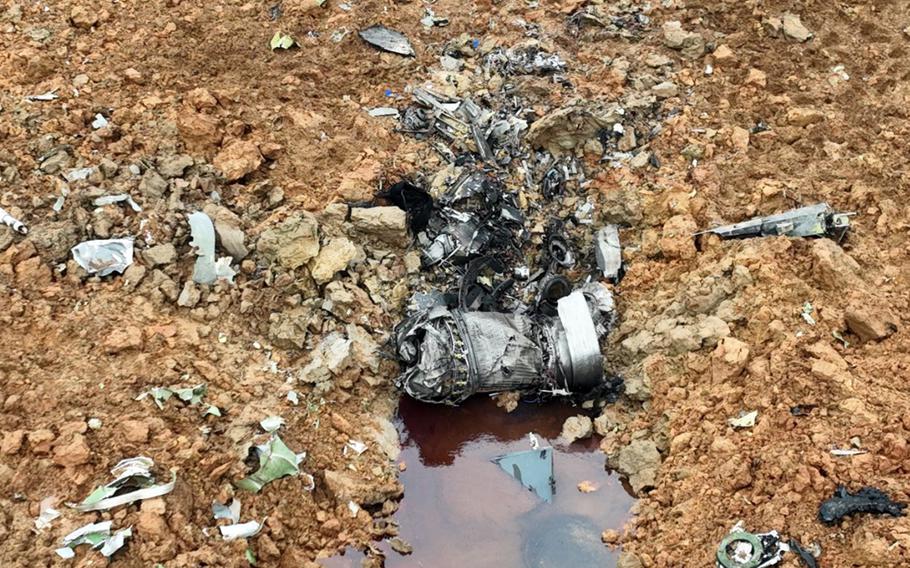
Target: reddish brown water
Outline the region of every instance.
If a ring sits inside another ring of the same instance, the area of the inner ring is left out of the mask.
[[[540,527],[561,526],[567,518],[580,519],[598,541],[601,530],[612,528],[620,531],[633,501],[616,476],[605,471],[603,454],[597,450],[598,441],[594,438],[567,446],[557,440],[565,418],[585,412],[567,404],[525,405],[508,414],[486,397],[477,397],[456,408],[422,404],[404,397],[399,410],[399,427],[402,443],[401,459],[408,468],[400,474],[406,492],[396,519],[400,524],[400,537],[412,545],[415,552],[406,557],[390,551],[384,542],[380,547],[388,552],[386,566],[394,568],[451,568],[518,567],[550,565],[527,553],[529,538],[539,541]],[[536,432],[541,444],[554,447],[554,472],[557,487],[552,503],[542,502],[490,460],[502,454],[530,449],[528,432]],[[333,568],[360,566],[361,553],[350,553],[324,563]],[[615,567],[616,552],[597,549],[597,567]],[[567,567],[579,547],[558,538],[552,546],[564,546]],[[591,481],[600,487],[595,493],[583,494],[576,488],[580,481]]]

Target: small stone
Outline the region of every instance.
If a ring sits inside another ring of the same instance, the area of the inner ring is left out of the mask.
[[[713,53],[715,62],[721,63],[726,62],[733,60],[735,56],[732,50],[728,46],[724,45],[719,45]]]
[[[578,483],[577,486],[578,491],[586,494],[595,492],[599,489],[599,485],[591,481],[585,480]]]
[[[32,452],[38,455],[45,455],[50,454],[52,443],[56,438],[55,434],[51,430],[45,429],[40,429],[29,433],[27,436],[28,445]]]
[[[24,430],[18,430],[4,433],[2,440],[0,443],[0,454],[9,455],[14,455],[20,451],[24,444],[26,434]]]
[[[657,472],[661,462],[660,454],[654,441],[648,440],[635,440],[620,450],[616,456],[610,458],[610,465],[619,472],[628,477],[632,489],[637,494],[643,490],[655,487],[656,483]]]
[[[593,431],[593,423],[590,417],[580,415],[572,417],[569,417],[564,423],[560,437],[569,445],[579,439],[584,439],[590,437]]]
[[[236,181],[255,171],[263,163],[263,158],[256,144],[252,142],[238,140],[225,147],[215,157],[212,164],[220,171],[227,181]]]
[[[611,544],[609,545],[617,544],[621,539],[621,534],[615,530],[609,529],[602,532],[601,539],[605,544]]]
[[[221,245],[231,256],[235,261],[240,262],[250,253],[245,244],[245,233],[240,227],[242,223],[241,219],[231,211],[225,207],[212,204],[207,204],[203,210],[213,221],[218,238]]]
[[[151,247],[143,251],[143,258],[148,266],[152,268],[159,266],[171,264],[175,262],[177,258],[177,253],[174,245],[170,243],[159,245]]]
[[[387,207],[353,208],[351,212],[350,222],[356,231],[379,239],[390,244],[403,246],[408,243],[407,224],[406,212],[398,207],[386,206]]]
[[[753,86],[763,88],[767,86],[767,77],[765,73],[759,69],[751,68],[748,72],[744,82],[744,84]]]
[[[149,427],[145,422],[137,420],[127,420],[121,423],[120,429],[123,433],[125,439],[129,442],[139,444],[143,444],[147,442],[149,434]]]
[[[262,233],[257,244],[257,248],[267,259],[279,262],[284,268],[295,269],[307,263],[318,255],[320,248],[318,233],[318,223],[315,217],[306,211],[286,220],[276,227],[267,230]]]
[[[695,245],[694,233],[698,230],[695,220],[689,215],[677,215],[672,217],[664,224],[662,235],[660,239],[660,249],[663,254],[669,258],[687,259],[694,258],[697,253]]]
[[[732,128],[731,139],[731,146],[737,151],[741,152],[747,150],[750,142],[751,135],[748,129],[736,126]]]
[[[75,27],[82,29],[90,29],[98,23],[98,12],[84,5],[76,5],[71,11],[69,21]]]
[[[168,187],[168,182],[160,175],[156,171],[149,169],[143,176],[139,184],[139,190],[141,194],[147,198],[152,199],[161,198],[165,193]]]
[[[218,104],[217,99],[212,95],[210,91],[204,88],[197,88],[188,92],[185,100],[197,110],[210,109],[216,108]]]
[[[402,555],[410,555],[413,551],[413,547],[400,538],[396,537],[389,540],[389,544],[392,549],[396,552]]]
[[[72,81],[72,86],[78,89],[83,87],[88,84],[90,80],[88,75],[84,74],[79,74],[74,77]]]
[[[629,162],[630,168],[634,169],[638,169],[643,168],[647,166],[649,162],[651,157],[651,153],[647,151],[641,151],[633,157]]]
[[[177,300],[178,306],[183,307],[192,308],[197,305],[201,298],[201,293],[193,281],[187,281],[184,286]]]
[[[56,174],[70,167],[72,163],[72,158],[66,150],[61,149],[41,162],[39,168],[43,173],[50,174]]]
[[[866,303],[852,303],[845,312],[844,319],[849,330],[858,336],[864,341],[883,340],[897,331],[897,320],[888,311],[874,307]]]
[[[625,551],[621,551],[615,568],[644,568],[644,565],[637,555],[631,552]]]
[[[683,30],[682,25],[679,21],[670,21],[663,24],[663,28],[664,44],[669,48],[680,51],[684,57],[691,59],[697,58],[704,54],[705,46],[704,38],[700,34]]]
[[[346,503],[351,500],[361,506],[377,505],[389,499],[395,498],[401,495],[403,491],[401,484],[394,480],[382,483],[374,479],[365,479],[358,472],[326,470],[324,476],[326,487],[339,503]]]
[[[812,273],[823,286],[831,290],[861,289],[864,285],[862,277],[862,269],[858,262],[831,239],[824,238],[813,240],[810,247],[813,262]]]
[[[725,337],[717,346],[712,355],[711,370],[714,381],[719,382],[727,381],[737,377],[742,374],[749,360],[750,350],[748,344],[732,337]]]
[[[58,465],[70,467],[86,464],[90,461],[91,451],[81,434],[75,434],[70,444],[57,446],[54,452],[53,461]]]
[[[783,14],[782,18],[783,32],[786,37],[801,42],[807,41],[813,37],[813,35],[802,23],[799,15],[793,14],[788,12]]]
[[[112,330],[103,342],[103,346],[106,352],[110,354],[114,354],[133,349],[139,348],[142,344],[143,335],[141,329],[135,326],[128,326],[121,328],[116,328]]]
[[[346,269],[352,261],[356,258],[358,253],[357,248],[352,241],[342,237],[332,239],[323,247],[311,265],[310,273],[317,284],[323,284],[331,281],[336,273]]]
[[[817,109],[809,108],[802,108],[798,107],[789,109],[786,118],[789,125],[800,127],[804,127],[812,124],[819,123],[825,120],[825,114]]]
[[[673,81],[664,81],[651,88],[651,93],[659,98],[668,98],[677,96],[678,92],[678,87]]]
[[[133,68],[127,68],[123,73],[125,79],[129,82],[137,84],[141,84],[144,80],[142,73],[137,70]]]
[[[158,165],[158,173],[166,179],[178,178],[183,176],[186,169],[194,165],[194,159],[187,155],[175,155],[159,160]]]

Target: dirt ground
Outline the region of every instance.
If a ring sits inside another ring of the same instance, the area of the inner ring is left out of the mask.
[[[650,152],[650,162],[613,164],[581,149],[599,221],[621,224],[627,275],[616,287],[620,323],[605,349],[610,368],[627,379],[627,394],[598,420],[609,461],[638,441],[658,448],[660,467],[643,475],[634,517],[621,537],[623,567],[711,566],[718,541],[740,519],[752,531],[774,530],[822,548],[821,566],[898,566],[910,564],[910,523],[904,518],[858,516],[831,528],[817,521],[818,506],[838,485],[878,487],[907,502],[910,342],[908,327],[910,265],[907,161],[910,7],[898,2],[653,2],[435,2],[431,8],[450,25],[425,28],[422,2],[158,0],[139,2],[60,0],[50,3],[6,1],[0,12],[0,206],[29,226],[27,237],[0,227],[0,561],[5,566],[58,565],[55,549],[64,534],[91,521],[113,519],[115,528],[133,526],[133,536],[111,562],[123,566],[246,566],[248,547],[263,566],[310,566],[318,558],[395,534],[394,513],[403,487],[397,482],[394,365],[380,354],[416,276],[402,224],[346,222],[343,203],[370,200],[381,183],[436,171],[442,162],[425,143],[395,131],[393,121],[368,116],[369,107],[408,105],[410,87],[438,78],[438,58],[449,41],[477,38],[478,51],[525,42],[531,33],[566,61],[571,88],[524,82],[538,117],[570,104],[591,105],[651,93],[647,122],[637,113],[635,153]],[[857,215],[845,241],[775,238],[729,241],[691,234],[702,228],[821,201]],[[153,457],[160,481],[176,470],[179,482],[171,495],[105,513],[75,513],[63,503],[81,501],[121,458]],[[234,285],[194,286],[186,213],[219,204],[212,216],[241,231],[244,249]],[[316,478],[310,491],[305,476],[285,477],[253,496],[231,485],[250,471],[243,461],[262,433],[257,421],[272,414],[286,419],[280,435],[293,451],[308,453],[300,468]],[[85,239],[136,236],[136,263],[122,277],[90,277],[70,257],[70,248]],[[226,502],[236,493],[242,501],[242,521],[267,519],[257,538],[223,542],[211,513],[211,501]],[[172,400],[162,410],[140,395],[154,386],[208,384],[205,402],[220,407],[222,418]],[[379,21],[408,35],[416,51],[414,59],[378,51],[359,39],[355,31]],[[322,248],[351,243],[353,260],[320,277],[306,231],[318,224]],[[33,530],[41,502],[51,496],[63,516],[41,532]],[[93,207],[94,197],[130,192],[143,211],[121,204]],[[300,48],[270,52],[269,39],[278,30],[294,35]],[[755,427],[734,430],[727,421],[745,411],[759,411]],[[73,565],[103,565],[103,557],[82,547]],[[350,440],[366,441],[372,448],[358,457],[342,450]],[[84,166],[96,168],[86,179],[67,181],[62,174]],[[836,458],[829,450],[854,445],[868,453]],[[343,361],[326,342],[347,336]],[[797,14],[812,37],[805,37],[784,13]],[[52,91],[60,98],[32,102],[25,97]],[[579,9],[601,15],[578,26]],[[673,20],[689,35],[675,43]],[[792,554],[781,565],[799,566]]]

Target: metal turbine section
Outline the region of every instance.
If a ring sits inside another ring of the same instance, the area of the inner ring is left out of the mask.
[[[427,307],[399,324],[395,334],[396,347],[403,369],[396,385],[416,399],[433,403],[457,404],[474,394],[515,390],[562,393],[585,392],[599,385],[603,378],[603,361],[599,341],[609,330],[613,321],[613,299],[610,291],[599,283],[591,283],[560,299],[555,317],[525,314],[470,311],[450,308],[438,304]]]

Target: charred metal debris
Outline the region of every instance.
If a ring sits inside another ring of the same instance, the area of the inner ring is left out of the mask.
[[[833,496],[820,504],[819,511],[819,519],[829,526],[837,523],[846,516],[861,513],[888,515],[896,517],[904,516],[904,511],[906,504],[893,501],[889,496],[879,489],[872,487],[864,487],[853,493],[849,492],[844,486],[838,486]]]
[[[432,403],[458,404],[474,394],[517,390],[534,397],[585,393],[605,386],[600,342],[614,324],[613,294],[600,280],[617,281],[622,274],[618,227],[594,225],[594,203],[584,198],[585,173],[574,157],[558,157],[532,148],[525,138],[534,113],[505,87],[489,101],[498,104],[496,110],[467,98],[454,98],[424,87],[412,89],[413,104],[401,112],[401,130],[429,141],[447,165],[436,174],[394,184],[377,195],[407,211],[424,278],[393,334],[394,352],[402,368],[395,385],[413,398]],[[495,49],[483,57],[483,70],[505,77],[522,74],[549,77],[558,84],[566,65],[559,56],[535,48]]]
[[[806,237],[829,237],[837,241],[841,241],[850,228],[850,218],[855,213],[843,213],[834,211],[827,203],[819,203],[764,217],[756,217],[739,223],[717,227],[698,234],[712,233],[726,239],[732,239],[771,236]]]

